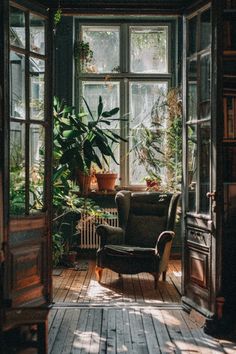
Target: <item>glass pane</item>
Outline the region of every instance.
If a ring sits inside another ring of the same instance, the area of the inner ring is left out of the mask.
[[[151,161],[160,158],[159,153],[154,149],[148,145],[148,138],[147,133],[151,130],[155,135],[160,126],[164,127],[165,123],[165,118],[166,112],[163,103],[166,96],[168,86],[168,82],[131,82],[129,95],[130,99],[129,112],[130,121],[129,124],[130,134],[129,148],[130,152],[129,157],[129,167],[130,183],[139,184],[144,184],[144,176],[158,174],[159,176],[159,167],[154,164],[149,163],[151,158]],[[157,133],[156,138],[158,138]]]
[[[152,26],[146,27],[140,26],[130,27],[130,50],[131,72],[142,73],[168,73],[168,26]]]
[[[120,72],[120,28],[117,26],[82,26],[82,41],[78,41],[75,46],[75,57],[78,58],[77,62],[80,66],[80,71],[90,73],[113,73]]]
[[[45,137],[44,128],[39,125],[34,124],[30,125],[29,148],[29,167],[30,189],[29,202],[30,208],[30,212],[34,212],[41,211],[43,207],[44,197],[44,173],[45,165],[44,167],[45,155]]]
[[[25,48],[25,14],[22,10],[12,7],[10,7],[10,44],[21,48]]]
[[[11,117],[19,118],[21,119],[25,119],[25,59],[24,55],[18,53],[11,50],[10,55],[10,113]]]
[[[200,21],[201,21],[200,25],[201,33],[201,38],[200,49],[202,50],[206,48],[210,45],[211,41],[211,13],[210,9],[201,14]]]
[[[12,122],[10,126],[10,214],[15,215],[25,215],[25,125],[21,123]]]
[[[45,84],[44,80],[45,62],[42,60],[37,59],[30,57],[30,117],[31,119],[42,120],[44,119],[44,90]]]
[[[209,198],[206,197],[206,193],[211,190],[210,189],[210,123],[208,122],[200,126],[199,135],[200,147],[199,145],[200,155],[200,159],[199,163],[201,167],[199,170],[200,174],[200,191],[199,195],[200,199],[200,213],[209,213]]]
[[[192,60],[194,61],[190,61],[188,65],[188,119],[186,120],[190,121],[196,119],[197,119],[197,65],[196,60]]]
[[[211,77],[211,68],[210,55],[205,55],[200,58],[200,118],[206,118],[210,116],[210,97]]]
[[[188,126],[187,135],[188,133],[187,140],[187,159],[188,163],[187,168],[187,175],[188,181],[187,179],[188,189],[188,210],[193,212],[196,211],[196,195],[197,189],[196,191],[197,179],[197,130],[195,125],[190,125]]]
[[[188,54],[189,56],[193,54],[194,53],[196,53],[197,49],[197,16],[196,16],[192,18],[188,21]]]
[[[110,81],[104,84],[104,81],[100,82],[99,81],[93,82],[89,82],[87,81],[82,83],[82,95],[86,100],[95,119],[97,118],[97,111],[99,100],[99,96],[103,97],[102,98],[103,106],[103,111],[109,111],[114,108],[120,107],[120,86],[119,82]],[[109,127],[114,133],[120,134],[120,121],[114,120]],[[119,144],[112,143],[110,146],[115,156],[117,162],[119,163],[119,155],[120,157],[119,148]],[[119,167],[112,159],[108,159],[109,167],[110,170],[117,173],[119,172]],[[100,128],[106,130],[108,125],[104,124],[100,124]],[[112,118],[120,118],[120,112],[119,112]],[[104,169],[108,169],[108,167],[104,162]],[[84,104],[83,105],[86,112],[87,110]],[[91,120],[91,117],[87,118]]]
[[[45,54],[45,21],[42,17],[32,14],[30,14],[30,50],[33,52],[40,54]]]

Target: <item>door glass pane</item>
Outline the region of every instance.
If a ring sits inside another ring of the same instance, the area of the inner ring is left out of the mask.
[[[130,28],[130,62],[131,67],[130,68],[131,72],[140,73],[168,73],[168,26],[136,26]]]
[[[210,9],[201,14],[200,19],[201,23],[200,24],[201,34],[201,38],[200,49],[202,50],[206,48],[210,45],[211,41],[211,14]]]
[[[42,60],[37,59],[32,57],[30,57],[30,117],[31,119],[42,120],[44,119],[44,90],[45,84],[44,80],[45,62]]]
[[[25,153],[25,125],[21,123],[12,122],[10,126],[10,214],[15,215],[25,215]]]
[[[199,165],[201,167],[199,170],[200,182],[199,180],[200,190],[199,196],[200,198],[200,212],[208,214],[209,212],[209,198],[206,197],[206,193],[210,191],[210,123],[208,122],[201,125],[199,131],[199,139],[200,143],[199,150],[200,150]]]
[[[24,48],[25,48],[25,14],[22,10],[12,7],[10,7],[10,44],[17,47]]]
[[[11,51],[10,54],[10,109],[10,113],[11,117],[13,117],[21,119],[25,119],[25,56],[17,52]]]
[[[188,160],[187,167],[187,175],[188,195],[188,211],[196,211],[196,196],[197,188],[196,190],[197,182],[197,130],[195,125],[189,125],[187,131],[188,136],[187,137],[187,162]]]
[[[90,73],[113,73],[120,72],[120,28],[117,26],[82,26],[82,41],[77,41],[75,45],[75,53],[76,61],[80,67],[79,70],[83,72]]]
[[[196,16],[192,18],[188,21],[188,56],[192,55],[192,54],[196,53],[197,49],[197,16]]]
[[[32,14],[30,14],[30,50],[33,52],[44,55],[45,53],[45,21],[42,17]]]
[[[188,63],[188,118],[187,120],[189,121],[197,119],[197,64],[196,60],[193,60]]]
[[[88,104],[95,119],[97,118],[97,109],[99,101],[99,96],[103,97],[102,98],[103,106],[103,111],[109,111],[114,108],[120,107],[120,86],[119,82],[111,81],[106,83],[97,81],[93,82],[85,81],[82,84],[82,95],[86,100]],[[109,125],[109,128],[115,133],[120,135],[120,122],[115,120]],[[112,143],[110,146],[115,156],[117,162],[119,162],[120,153],[119,152],[119,144]],[[109,167],[110,170],[117,173],[119,172],[119,166],[112,159],[108,159]],[[100,123],[100,128],[106,131],[108,126],[104,123]],[[120,112],[118,112],[117,115],[114,115],[113,118],[120,118]],[[107,165],[105,163],[103,168],[108,169]],[[85,105],[83,106],[86,112],[87,111]],[[88,115],[88,119],[92,119]]]
[[[160,154],[152,149],[146,144],[140,145],[140,150],[137,157],[137,151],[134,147],[140,143],[140,139],[145,140],[145,133],[146,129],[152,130],[156,127],[162,125],[164,128],[165,118],[165,108],[162,103],[166,96],[168,86],[168,82],[131,82],[130,85],[129,95],[130,99],[129,110],[130,113],[129,118],[129,128],[130,134],[129,148],[130,152],[129,157],[129,169],[130,183],[139,184],[143,184],[145,176],[160,172],[157,165],[157,170],[153,165],[151,168],[149,163],[147,163],[147,158],[151,152],[153,155],[153,160],[160,157]],[[143,164],[140,164],[140,160],[142,160]]]
[[[45,137],[44,128],[40,125],[32,124],[30,125],[29,146],[29,167],[30,189],[29,201],[30,209],[30,213],[34,212],[41,211],[43,207],[44,201],[44,173],[45,165],[44,167],[45,159]]]
[[[210,116],[210,97],[211,77],[211,68],[210,55],[205,55],[200,58],[200,118],[206,118]]]

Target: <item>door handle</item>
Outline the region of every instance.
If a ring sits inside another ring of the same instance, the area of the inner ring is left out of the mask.
[[[216,191],[212,191],[214,192],[207,192],[206,194],[207,198],[211,198],[214,202],[216,199]]]

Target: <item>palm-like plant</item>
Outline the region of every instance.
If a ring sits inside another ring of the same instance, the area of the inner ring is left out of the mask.
[[[109,127],[114,120],[122,120],[122,118],[117,118],[113,117],[120,111],[118,107],[114,108],[109,111],[103,111],[103,103],[100,95],[97,110],[97,117],[95,118],[86,100],[82,98],[89,113],[76,113],[74,107],[70,107],[61,102],[56,97],[54,100],[54,153],[60,167],[67,165],[73,179],[75,178],[75,173],[77,169],[87,174],[90,174],[91,164],[95,163],[101,170],[103,166],[103,161],[108,165],[109,158],[118,163],[116,160],[111,147],[112,143],[119,143],[120,140],[127,141],[119,135],[112,131]],[[100,128],[102,124],[108,127],[105,129]],[[89,114],[90,120],[87,119]]]

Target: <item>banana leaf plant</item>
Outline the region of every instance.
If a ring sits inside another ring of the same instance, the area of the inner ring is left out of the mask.
[[[59,169],[66,165],[71,173],[71,178],[75,179],[77,169],[86,174],[90,174],[91,165],[95,163],[101,170],[105,162],[108,167],[109,160],[110,158],[118,164],[111,148],[113,143],[119,143],[120,140],[127,141],[110,129],[109,128],[113,121],[127,120],[123,118],[117,118],[115,117],[119,111],[118,106],[108,111],[103,111],[103,105],[102,98],[100,95],[97,110],[97,115],[95,118],[86,100],[82,97],[88,113],[76,113],[75,108],[70,106],[65,105],[65,103],[57,98],[54,98],[54,154],[59,162]],[[101,125],[106,126],[106,129],[102,129]]]

